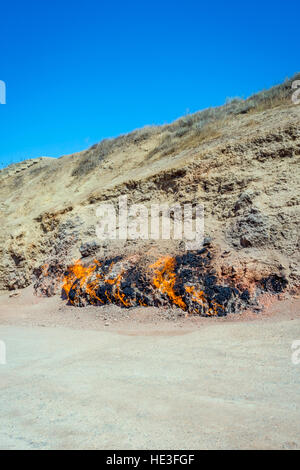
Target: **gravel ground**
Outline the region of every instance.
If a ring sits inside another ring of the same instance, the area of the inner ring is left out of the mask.
[[[59,302],[55,311],[53,299],[33,299],[28,291],[10,299],[6,294],[0,298],[0,339],[7,344],[7,365],[0,365],[0,449],[258,449],[300,449],[300,365],[294,365],[291,360],[291,342],[300,338],[300,299],[277,302],[265,315],[223,319],[194,321],[188,318],[165,321],[157,319],[149,323],[146,316],[138,322],[131,318],[105,326],[106,319],[99,319],[99,330],[93,328],[95,321],[83,308],[77,321],[74,313],[66,314]]]

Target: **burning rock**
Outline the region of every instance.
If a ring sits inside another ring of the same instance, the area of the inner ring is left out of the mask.
[[[277,292],[279,288],[284,288],[285,284],[275,277],[261,280],[254,288],[250,290],[244,286],[242,282],[234,277],[217,273],[214,267],[215,261],[213,251],[207,247],[195,252],[190,252],[175,256],[165,256],[158,259],[154,262],[147,261],[141,257],[130,257],[124,258],[120,256],[106,259],[95,259],[90,262],[78,260],[63,271],[61,266],[45,265],[35,272],[37,279],[35,285],[36,292],[46,295],[53,295],[58,288],[62,286],[62,296],[75,306],[100,305],[112,303],[125,308],[140,306],[174,306],[188,313],[206,316],[223,316],[229,313],[239,312],[251,305],[257,305],[256,299],[258,294],[264,290],[271,290]]]
[[[287,286],[287,281],[278,275],[274,274],[246,285],[241,274],[233,267],[225,272],[221,269],[218,274],[216,267],[215,251],[207,246],[195,252],[188,252],[175,256],[164,256],[152,262],[139,256],[124,257],[120,256],[104,259],[84,260],[78,260],[65,269],[60,263],[46,264],[35,271],[36,279],[35,288],[36,292],[45,295],[53,295],[59,291],[72,305],[82,307],[90,304],[99,306],[112,303],[124,308],[139,306],[173,306],[187,313],[205,316],[223,316],[229,313],[237,313],[251,306],[258,306],[257,299],[260,293],[267,291],[274,293],[282,292]]]

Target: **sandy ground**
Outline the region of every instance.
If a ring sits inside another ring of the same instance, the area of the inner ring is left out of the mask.
[[[30,287],[16,296],[5,294],[0,297],[0,340],[5,341],[7,350],[7,365],[0,365],[0,449],[7,449],[239,449],[300,449],[300,365],[294,365],[291,360],[291,343],[300,338],[300,298],[287,298],[272,303],[260,314],[247,313],[222,319],[204,319],[179,316],[178,312],[142,308],[128,311],[114,307],[79,309],[68,307],[58,298],[42,299],[33,296]]]

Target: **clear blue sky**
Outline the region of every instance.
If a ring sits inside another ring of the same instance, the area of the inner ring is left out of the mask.
[[[280,82],[300,69],[299,1],[268,1],[236,2],[176,0],[168,1],[61,1],[17,1],[1,2],[1,25],[0,30],[1,48],[0,79],[7,83],[7,105],[0,105],[0,163],[5,165],[12,162],[43,155],[56,157],[84,149],[106,137],[116,136],[148,124],[159,124],[172,121],[183,114],[211,106],[223,104],[227,97],[238,96],[246,97],[255,92]]]

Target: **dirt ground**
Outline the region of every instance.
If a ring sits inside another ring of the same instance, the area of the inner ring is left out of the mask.
[[[261,314],[248,313],[217,319],[179,316],[179,312],[145,308],[126,310],[114,307],[95,307],[80,309],[66,306],[58,297],[44,299],[33,296],[30,287],[15,295],[4,294],[0,298],[0,339],[5,342],[7,350],[7,365],[0,365],[1,412],[0,449],[266,449],[300,449],[300,365],[294,365],[291,360],[291,343],[300,337],[300,299],[288,298],[270,303]]]

